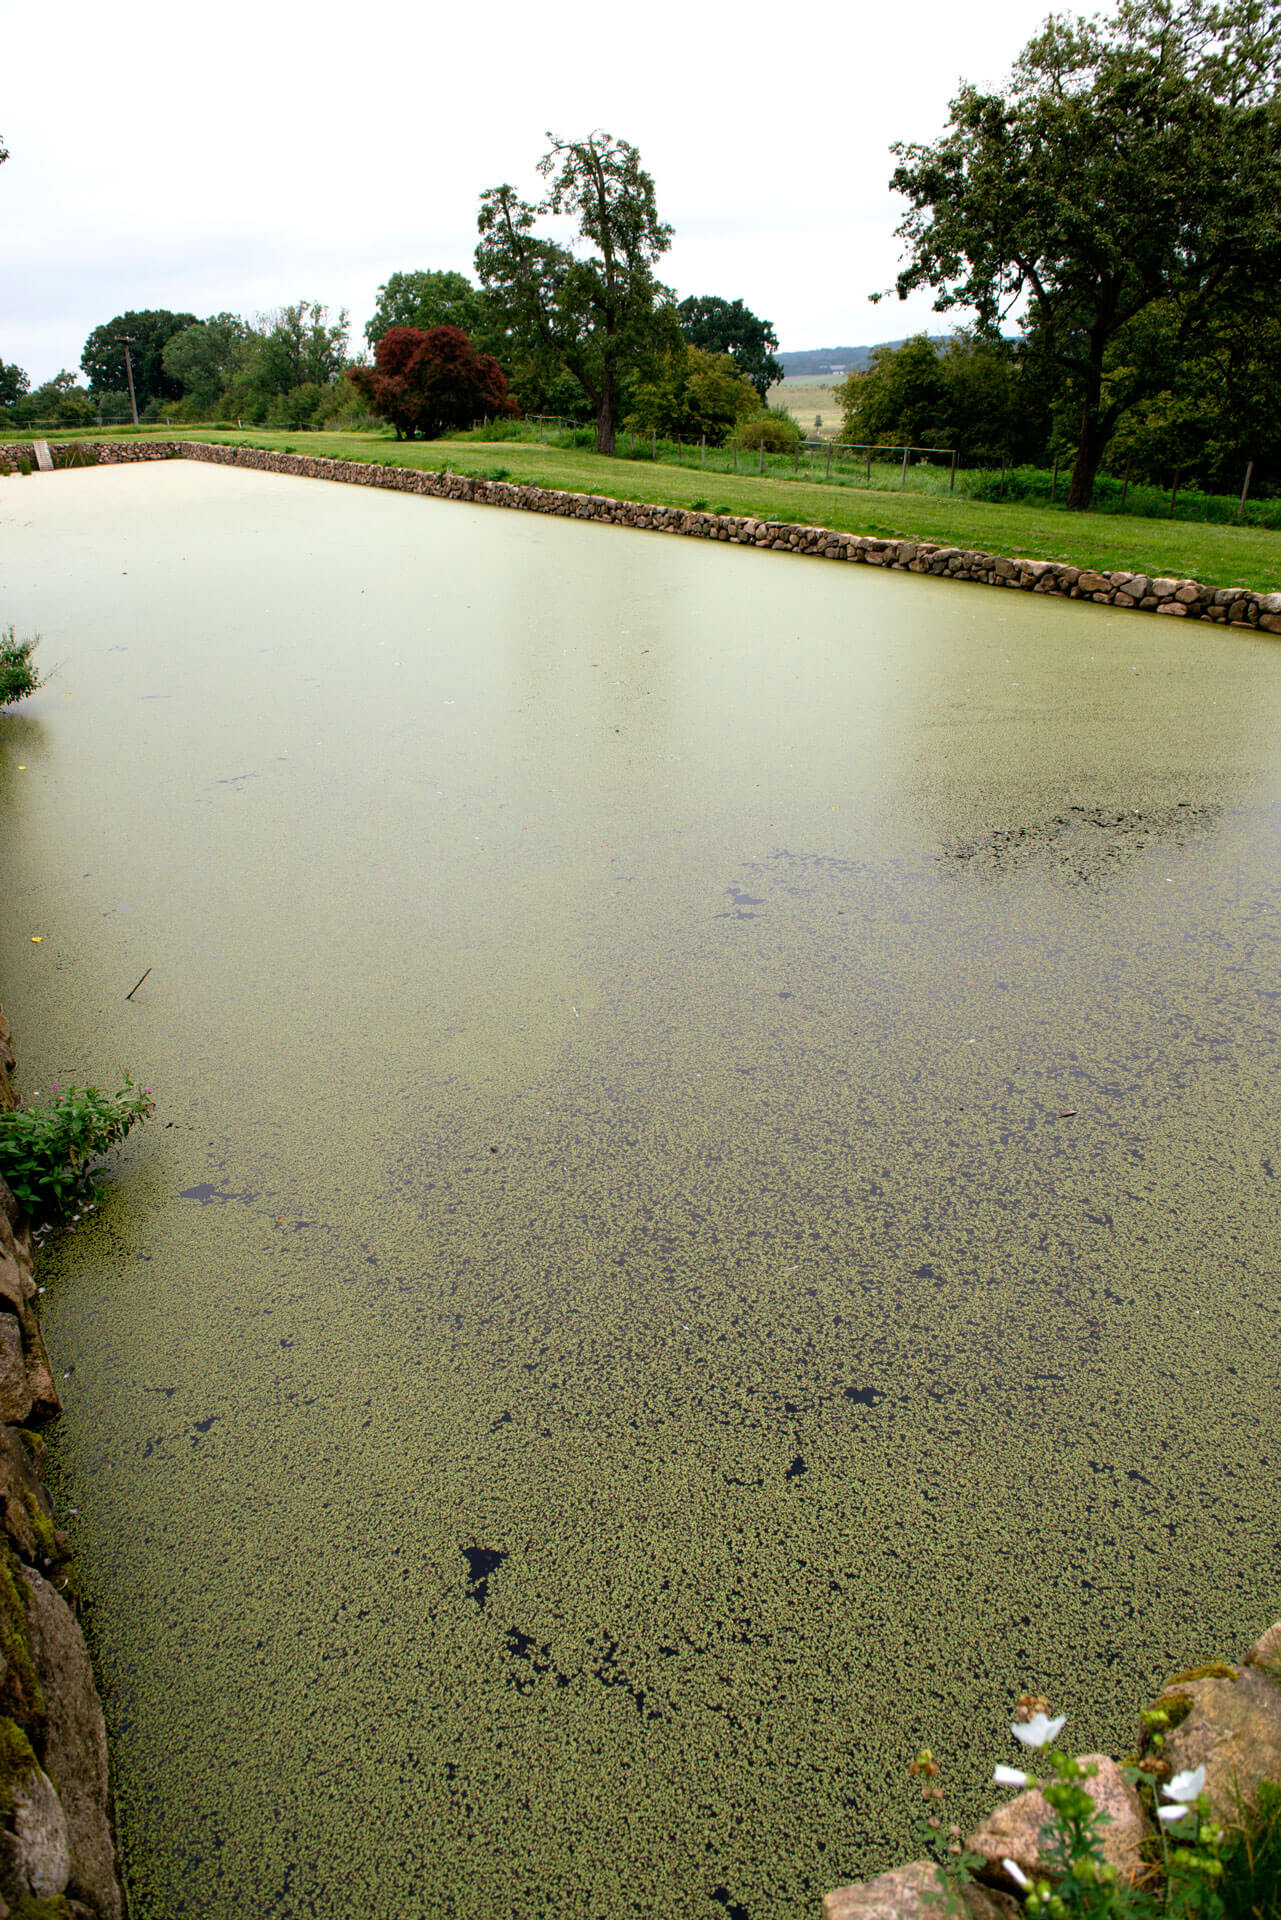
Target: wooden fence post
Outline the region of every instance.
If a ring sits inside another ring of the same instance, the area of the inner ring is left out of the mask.
[[[1133,463],[1132,454],[1127,461],[1127,465],[1123,483],[1123,490],[1121,504],[1121,511],[1125,510]]]
[[[1242,518],[1251,481],[1253,466],[1253,459],[1248,464],[1244,482],[1235,518],[1239,523]]]
[[[958,450],[952,449],[952,455],[949,488],[950,493],[954,491],[958,459]]]
[[[830,480],[831,467],[834,448],[834,443],[829,441],[828,445],[826,466],[825,473],[825,481]]]
[[[1173,519],[1181,470],[1181,466],[1176,466],[1172,488],[1169,514]]]
[[[656,461],[656,427],[651,431],[651,456],[652,460]]]
[[[905,489],[910,448],[905,447],[903,451],[903,458],[900,482],[900,490]]]
[[[733,467],[734,474],[738,474],[738,447],[737,438],[735,437],[732,442]]]
[[[1052,482],[1050,500],[1051,504],[1055,504],[1057,489],[1057,485],[1059,466],[1059,460],[1056,455],[1053,465]]]
[[[794,449],[794,478],[797,477],[799,466],[799,456],[800,444],[798,441]]]
[[[871,458],[872,449],[869,445],[866,449],[866,481],[870,486],[870,480]]]
[[[765,448],[764,439],[762,435],[759,452],[758,475],[763,476],[765,464]]]
[[[706,461],[706,434],[704,433],[701,437],[700,467],[705,469]]]

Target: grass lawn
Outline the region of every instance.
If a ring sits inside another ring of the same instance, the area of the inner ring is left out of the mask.
[[[264,431],[224,432],[175,426],[156,430],[156,437],[212,440],[338,458],[476,474],[557,489],[829,527],[858,534],[920,538],[1012,557],[1025,556],[1108,570],[1123,569],[1193,579],[1212,586],[1246,586],[1262,592],[1281,590],[1281,533],[1263,529],[1064,511],[1022,503],[988,503],[950,496],[840,488],[810,481],[717,473],[520,442],[472,441],[465,438],[397,444],[391,434]]]

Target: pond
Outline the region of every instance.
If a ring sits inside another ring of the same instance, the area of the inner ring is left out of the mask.
[[[1025,1685],[1066,1711],[1076,1748],[1127,1745],[1141,1695],[1188,1661],[1235,1653],[1281,1611],[1276,1377],[1281,653],[1259,636],[979,588],[190,463],[10,480],[0,485],[2,618],[41,635],[47,687],[0,726],[5,902],[0,968],[26,1090],[133,1071],[159,1098],[101,1208],[44,1256],[44,1324],[66,1404],[53,1447],[105,1698],[134,1919],[625,1914],[801,1920],[828,1887],[909,1856],[914,1808],[905,1768],[923,1740],[943,1756],[956,1819],[977,1811]]]

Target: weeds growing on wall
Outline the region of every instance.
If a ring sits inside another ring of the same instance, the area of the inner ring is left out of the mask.
[[[31,663],[31,657],[40,636],[19,640],[15,637],[15,628],[11,625],[0,634],[0,710],[35,692],[41,683],[39,674]]]
[[[149,1117],[155,1108],[150,1088],[139,1089],[127,1075],[119,1091],[111,1095],[94,1086],[55,1088],[44,1105],[0,1113],[0,1172],[26,1215],[37,1225],[59,1224],[99,1194],[93,1173],[104,1155],[123,1140],[135,1124]]]

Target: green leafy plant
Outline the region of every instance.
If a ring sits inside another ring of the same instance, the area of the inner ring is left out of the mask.
[[[31,663],[31,656],[40,636],[18,640],[11,625],[0,634],[0,709],[13,704],[37,690],[41,683],[40,676]]]
[[[1264,1920],[1281,1912],[1281,1785],[1264,1782],[1260,1788],[1253,1820],[1234,1832],[1223,1852],[1224,1874],[1219,1887],[1226,1920]]]
[[[941,1769],[931,1750],[923,1748],[909,1768],[909,1776],[919,1782],[922,1806],[914,1822],[919,1841],[929,1857],[936,1862],[938,1870],[937,1885],[923,1894],[925,1899],[956,1920],[968,1920],[969,1911],[964,1892],[985,1862],[982,1856],[966,1850],[961,1839],[961,1828],[954,1822],[944,1826],[945,1794],[940,1778]]]
[[[149,1117],[155,1108],[150,1088],[139,1089],[128,1075],[117,1093],[109,1094],[96,1087],[54,1087],[48,1101],[41,1106],[0,1113],[0,1172],[24,1212],[38,1225],[62,1222],[81,1204],[94,1201],[100,1191],[92,1175],[99,1159],[123,1140],[136,1123]]]
[[[1020,1769],[999,1765],[993,1776],[995,1784],[1040,1791],[1053,1817],[1041,1830],[1038,1865],[1046,1870],[1032,1880],[1012,1858],[1001,1862],[1006,1872],[1021,1889],[1028,1920],[1158,1920],[1158,1916],[1174,1916],[1176,1920],[1222,1920],[1226,1910],[1222,1896],[1224,1828],[1212,1818],[1203,1765],[1176,1775],[1159,1788],[1164,1804],[1154,1805],[1162,1848],[1155,1884],[1140,1888],[1127,1885],[1104,1853],[1104,1831],[1111,1819],[1097,1804],[1085,1784],[1097,1776],[1098,1765],[1055,1752],[1045,1755],[1052,1777],[1044,1781]],[[1058,1736],[1066,1717],[1048,1718],[1044,1701],[1025,1694],[1018,1704],[1019,1717],[1010,1731],[1027,1748],[1042,1749]],[[1131,1766],[1122,1770],[1129,1783],[1152,1787],[1151,1775]],[[1154,1722],[1144,1715],[1150,1733]]]

